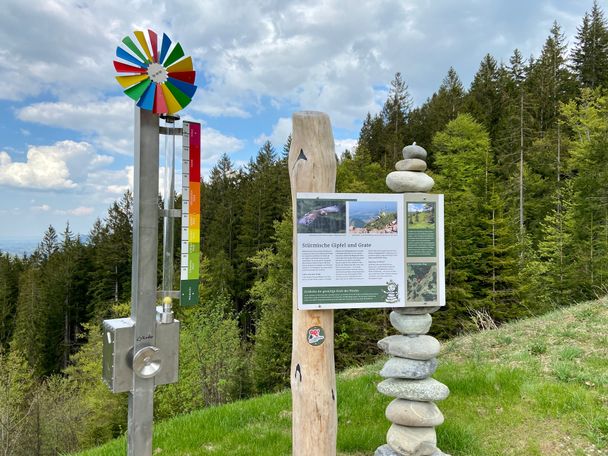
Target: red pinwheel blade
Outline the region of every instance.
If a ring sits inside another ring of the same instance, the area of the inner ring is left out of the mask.
[[[149,29],[148,32],[152,49],[153,62],[158,62],[158,48],[157,50],[158,43],[158,39],[157,34],[153,31]]]
[[[114,66],[117,72],[122,73],[146,73],[148,69],[133,66],[122,63],[123,62],[114,61]]]
[[[165,98],[163,92],[161,84],[156,84],[156,92],[154,101],[154,105],[153,112],[159,114],[165,114],[169,112]]]
[[[192,84],[194,84],[196,75],[195,71],[185,71],[183,72],[172,72],[168,73],[168,76],[175,79]]]

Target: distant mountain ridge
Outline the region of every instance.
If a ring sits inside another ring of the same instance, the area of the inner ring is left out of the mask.
[[[0,252],[16,256],[31,255],[41,241],[41,239],[29,239],[0,239]],[[90,240],[88,235],[80,235],[81,242],[86,243]],[[61,240],[57,241],[61,243]]]

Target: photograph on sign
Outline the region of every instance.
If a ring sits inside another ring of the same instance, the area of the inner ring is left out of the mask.
[[[401,307],[405,305],[404,234],[398,227],[404,223],[404,211],[403,196],[395,194],[347,194],[297,193],[297,237],[298,309],[329,309],[350,308]]]
[[[445,306],[445,279],[444,246],[443,203],[443,195],[415,193],[404,194],[404,202],[407,222],[405,246],[406,302],[405,306]]]
[[[407,302],[437,302],[437,267],[435,263],[407,263]]]
[[[314,233],[337,234],[346,232],[346,205],[345,200],[297,199],[297,219],[298,217],[297,230],[298,233]]]
[[[398,232],[398,225],[397,202],[393,201],[353,201],[349,203],[349,234],[389,234],[396,235]]]

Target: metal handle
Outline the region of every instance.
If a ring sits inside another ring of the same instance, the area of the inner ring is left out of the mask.
[[[141,378],[152,378],[161,370],[161,362],[160,349],[153,346],[146,346],[136,352],[133,357],[133,363],[132,363],[135,374]]]

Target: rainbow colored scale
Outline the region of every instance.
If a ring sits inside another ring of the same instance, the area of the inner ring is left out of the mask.
[[[163,33],[159,48],[159,36],[153,31],[148,29],[147,34],[142,31],[137,31],[133,33],[135,40],[129,36],[123,37],[122,42],[126,48],[116,47],[116,57],[121,60],[114,60],[114,66],[119,75],[115,77],[123,89],[125,94],[135,100],[138,106],[142,109],[149,110],[157,114],[174,114],[188,105],[191,101],[197,89],[195,82],[196,72],[194,71],[191,57],[186,56],[180,43],[173,44],[167,35]]]

